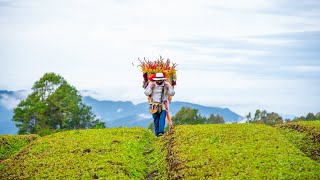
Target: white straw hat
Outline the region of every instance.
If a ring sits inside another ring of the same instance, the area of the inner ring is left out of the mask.
[[[152,79],[155,81],[158,80],[166,80],[166,77],[165,79],[163,73],[156,73],[156,77]]]

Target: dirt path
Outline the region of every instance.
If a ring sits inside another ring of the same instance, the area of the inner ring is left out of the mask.
[[[173,129],[166,133],[162,140],[163,141],[165,141],[165,147],[167,151],[166,159],[168,166],[168,172],[167,170],[168,179],[172,179],[174,180],[181,179],[184,177],[178,173],[179,170],[184,168],[184,164],[180,161],[174,150],[175,142],[175,133],[174,129]]]

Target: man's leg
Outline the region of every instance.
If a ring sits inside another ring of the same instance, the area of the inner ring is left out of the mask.
[[[152,115],[154,120],[154,132],[156,136],[158,136],[159,130],[159,119],[160,117],[158,113],[156,113]]]
[[[162,133],[163,135],[164,131],[165,123],[166,116],[166,112],[167,111],[163,110],[162,111],[159,116],[160,116],[159,119],[159,133]]]

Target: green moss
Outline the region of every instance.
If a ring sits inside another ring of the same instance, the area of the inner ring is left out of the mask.
[[[101,129],[83,130],[67,131],[50,135],[43,137],[31,146],[29,146],[15,156],[8,159],[3,163],[5,166],[0,172],[0,179],[4,178],[9,179],[28,179],[32,178],[39,179],[55,178],[62,179],[90,179],[94,178],[117,179],[145,179],[148,175],[153,173],[155,177],[159,175],[164,175],[166,165],[160,163],[164,163],[164,157],[161,156],[161,152],[153,135],[150,131],[142,128],[118,128],[116,129]],[[165,167],[159,170],[154,174],[156,167],[161,165]],[[151,152],[147,152],[149,148],[154,150]]]
[[[307,157],[287,140],[280,132],[273,128],[265,125],[245,124],[228,124],[226,125],[211,125],[177,126],[171,137],[169,148],[171,159],[169,177],[171,178],[180,177],[188,179],[200,179],[215,178],[230,179],[234,178],[271,179],[320,179],[320,164]]]

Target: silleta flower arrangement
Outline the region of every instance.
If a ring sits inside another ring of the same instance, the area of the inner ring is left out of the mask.
[[[140,63],[138,66],[139,68],[140,66],[143,73],[143,88],[146,88],[148,84],[148,82],[152,80],[152,77],[154,77],[156,73],[163,73],[169,83],[174,87],[176,84],[177,78],[176,73],[177,69],[176,71],[177,64],[172,62],[168,59],[165,61],[160,55],[160,58],[154,61],[143,59],[145,60],[140,60],[138,57],[138,59]]]

